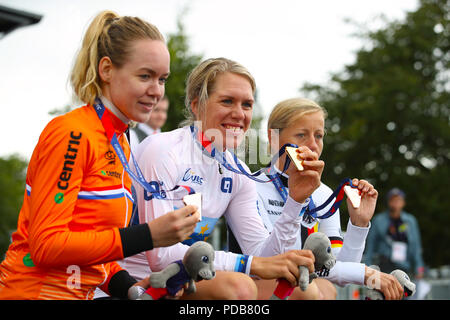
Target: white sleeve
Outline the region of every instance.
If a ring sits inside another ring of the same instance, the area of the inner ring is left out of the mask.
[[[365,241],[370,228],[370,221],[368,227],[362,227],[354,226],[349,219],[347,226],[347,230],[344,236],[343,245],[340,251],[336,256],[338,261],[349,262],[360,262],[365,248]]]
[[[349,219],[347,227],[347,231],[343,239],[343,244],[344,245],[332,248],[332,253],[337,257],[335,266],[330,270],[318,275],[325,278],[338,285],[343,286],[350,284],[364,285],[365,265],[360,263],[365,245],[365,241],[369,228],[363,228],[352,225]],[[322,220],[319,225],[319,231],[324,232],[329,238],[341,237],[340,218],[339,209],[334,215],[329,218]]]
[[[336,264],[329,270],[323,270],[317,273],[320,277],[328,280],[335,284],[340,286],[344,286],[350,284],[364,285],[365,269],[365,265],[361,263],[336,261]]]
[[[152,139],[152,143],[147,143],[145,148],[141,149],[137,161],[146,180],[154,186],[158,188],[159,183],[163,182],[162,189],[170,189],[176,185],[177,177],[177,172],[176,159],[172,159],[169,152],[158,152],[163,150],[160,142]],[[139,215],[139,223],[146,223],[174,210],[174,205],[172,201],[168,200],[153,199],[149,200],[149,196],[140,185],[134,184],[136,189],[138,201]],[[183,258],[188,247],[180,242],[170,247],[158,248],[144,252],[152,271],[160,271],[172,262]]]
[[[277,255],[285,252],[287,248],[295,244],[300,229],[301,217],[299,216],[301,211],[306,209],[308,202],[301,204],[288,197],[282,213],[273,226],[272,232],[269,234],[258,211],[257,195],[255,182],[247,178],[243,177],[239,181],[243,184],[231,201],[227,209],[226,214],[227,222],[232,230],[244,254],[267,257]]]
[[[163,189],[170,189],[174,187],[179,179],[178,175],[177,158],[173,153],[167,151],[167,147],[160,142],[155,139],[152,143],[148,143],[139,155],[138,163],[146,180],[150,181],[164,182]],[[150,198],[144,194],[144,189],[139,185],[136,189],[138,195],[139,217],[140,223],[148,222],[174,210],[174,201],[166,200],[153,199],[149,201],[144,198]],[[145,255],[152,271],[159,271],[163,269],[172,262],[183,258],[189,246],[182,243],[178,243],[169,247],[161,247],[145,252]],[[215,251],[215,264],[216,270],[229,271],[239,271],[249,273],[252,258],[232,253],[220,251]],[[247,267],[241,268],[239,264],[243,258]]]

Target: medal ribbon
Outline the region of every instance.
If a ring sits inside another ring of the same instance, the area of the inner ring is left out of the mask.
[[[204,137],[203,133],[195,127],[191,125],[190,129],[195,141],[201,148],[204,154],[211,158],[215,159],[227,169],[238,174],[242,174],[255,181],[260,183],[273,182],[282,199],[286,202],[288,195],[288,193],[277,174],[270,174],[275,165],[277,160],[285,153],[285,148],[289,146],[297,148],[298,146],[294,144],[286,144],[282,146],[278,153],[273,157],[269,166],[261,169],[254,173],[248,173],[240,163],[235,153],[232,153],[237,169],[231,166],[226,159],[224,152],[220,152],[212,146],[212,143]],[[312,199],[310,199],[310,204],[304,213],[315,219],[326,219],[332,216],[337,210],[339,208],[344,197],[344,186],[347,185],[354,187],[350,178],[345,178],[325,202],[319,206],[314,207]],[[332,206],[325,214],[318,216],[317,212],[329,205],[334,198],[336,199]],[[281,175],[286,171],[290,163],[290,158],[286,156],[285,164]],[[269,180],[262,180],[255,177],[263,173],[265,173],[269,178]]]
[[[313,218],[326,219],[332,216],[339,208],[344,197],[344,186],[348,185],[353,188],[355,188],[349,178],[344,178],[339,185],[326,201],[321,205],[311,210],[307,210],[306,213],[312,216]],[[317,216],[317,212],[323,209],[330,204],[334,197],[337,197],[330,209],[324,214],[320,216]]]
[[[232,166],[226,159],[225,152],[221,152],[212,146],[212,142],[206,139],[203,133],[194,126],[190,126],[190,129],[195,142],[201,148],[203,153],[210,158],[213,158],[230,171],[239,174],[244,175],[253,180],[260,183],[265,183],[273,181],[271,180],[263,180],[255,177],[263,173],[268,174],[272,170],[275,165],[277,160],[285,153],[285,148],[289,146],[296,148],[299,146],[293,144],[286,144],[280,148],[279,152],[272,158],[270,166],[261,169],[254,173],[248,172],[241,164],[238,159],[236,154],[232,152],[233,158],[237,169]],[[283,173],[287,170],[291,161],[289,157],[286,157],[285,164],[283,169]]]
[[[314,207],[313,202],[310,195],[310,204],[304,213],[315,219],[326,219],[332,216],[339,208],[344,197],[344,186],[348,185],[354,187],[350,178],[344,178],[335,190],[324,203],[319,206]],[[280,178],[278,174],[270,175],[268,176],[274,184],[277,190],[285,203],[287,199],[288,193]],[[317,215],[317,212],[323,209],[328,206],[335,197],[337,197],[330,209],[324,214],[320,216]]]
[[[196,193],[194,189],[188,186],[181,185],[177,185],[173,188],[169,190],[163,190],[159,191],[152,185],[146,181],[131,150],[130,151],[133,162],[137,175],[130,168],[125,154],[119,142],[110,117],[108,109],[106,109],[100,99],[96,98],[93,106],[106,132],[108,140],[112,146],[120,160],[125,170],[130,176],[134,180],[142,186],[147,192],[151,194],[151,198],[170,200],[176,200],[174,199],[166,199],[166,193],[174,191],[180,188],[183,188],[190,194]]]

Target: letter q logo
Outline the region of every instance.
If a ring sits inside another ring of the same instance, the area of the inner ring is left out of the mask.
[[[232,178],[228,177],[223,177],[221,181],[221,191],[225,193],[231,193],[232,191]]]

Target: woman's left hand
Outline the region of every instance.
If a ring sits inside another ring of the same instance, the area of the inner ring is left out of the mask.
[[[367,227],[370,221],[374,214],[376,206],[376,202],[378,197],[378,193],[376,189],[368,181],[364,180],[359,180],[355,178],[352,180],[352,184],[357,187],[360,192],[361,198],[361,202],[359,208],[354,208],[351,203],[347,197],[347,205],[350,217],[351,223],[356,226],[363,227]]]

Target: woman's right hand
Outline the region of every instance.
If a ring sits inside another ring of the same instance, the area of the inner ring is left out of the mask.
[[[200,217],[196,206],[192,205],[189,205],[167,213],[149,222],[148,223],[152,238],[154,248],[159,247],[165,247],[173,245],[186,239],[194,232],[197,223]]]
[[[299,266],[303,266],[307,267],[310,273],[314,272],[314,254],[309,250],[291,250],[281,254],[270,257],[253,257],[251,267],[250,273],[266,280],[273,279],[284,278],[293,286],[298,285],[299,271]]]
[[[399,300],[403,298],[403,289],[401,285],[397,279],[393,275],[384,273],[374,269],[366,266],[365,271],[365,275],[364,284],[370,288],[375,289],[381,292],[384,296],[386,300]]]
[[[291,163],[287,171],[289,178],[288,182],[289,190],[289,196],[294,200],[302,204],[320,185],[321,181],[321,175],[323,171],[325,163],[323,161],[318,159],[318,153],[311,151],[307,146],[300,146],[297,150],[297,155],[303,160],[302,164],[304,168],[303,172],[298,170],[291,160]]]

